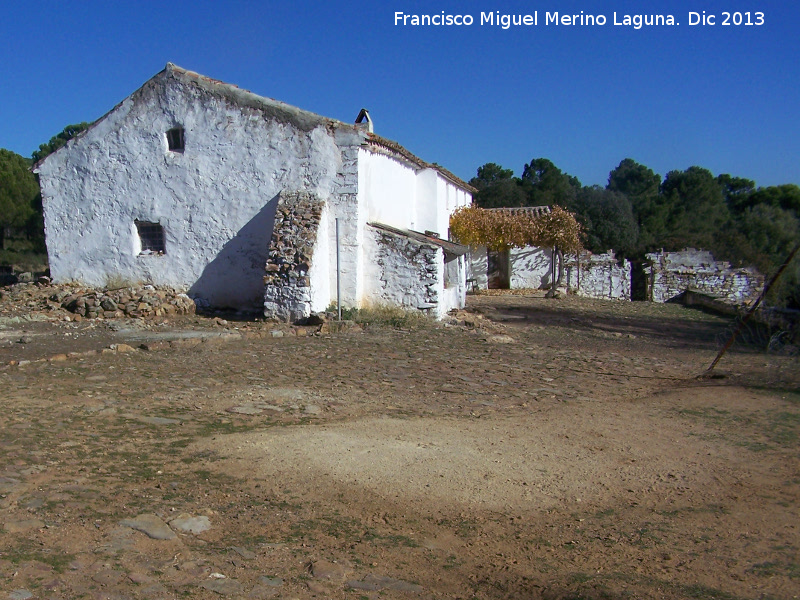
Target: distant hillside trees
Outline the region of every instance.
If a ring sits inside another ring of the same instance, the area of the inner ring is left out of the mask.
[[[25,158],[9,150],[0,148],[0,250],[5,249],[8,236],[26,238],[28,246],[32,246],[36,252],[44,252],[44,229],[42,213],[42,201],[37,177],[30,171],[33,165],[66,144],[69,140],[88,128],[91,124],[86,121],[68,126],[32,153],[32,159]]]
[[[91,123],[85,122],[68,125],[59,133],[51,138],[46,144],[41,144],[38,149],[32,153],[32,158],[35,163],[40,161],[66,144],[69,140],[90,127]]]
[[[0,249],[5,249],[6,233],[15,230],[24,231],[26,225],[34,215],[39,189],[38,182],[30,170],[31,161],[11,151],[4,149],[0,149]]]

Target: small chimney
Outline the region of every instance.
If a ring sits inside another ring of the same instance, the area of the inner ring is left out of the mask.
[[[371,118],[367,109],[362,108],[359,113],[357,117],[355,122],[360,128],[365,129],[370,133],[373,133],[373,123]]]

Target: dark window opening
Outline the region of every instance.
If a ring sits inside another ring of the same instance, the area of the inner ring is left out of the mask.
[[[510,277],[511,273],[510,262],[510,254],[508,250],[499,250],[497,251],[487,250],[487,263],[488,289],[510,289]]]
[[[166,132],[169,150],[176,152],[184,152],[185,144],[184,128],[173,128]]]
[[[151,254],[165,254],[165,240],[163,227],[158,223],[139,221],[135,221],[140,241],[141,247],[140,254],[146,255]]]

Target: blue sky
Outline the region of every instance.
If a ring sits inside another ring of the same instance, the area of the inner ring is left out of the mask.
[[[213,2],[209,1],[67,2],[6,2],[0,29],[0,146],[28,156],[67,124],[97,119],[170,63],[336,119],[353,122],[361,106],[369,109],[378,134],[397,141],[425,160],[439,163],[467,180],[481,164],[493,161],[520,174],[525,163],[545,156],[586,185],[607,183],[608,172],[628,156],[662,174],[694,165],[755,180],[761,186],[800,182],[800,3],[771,0],[715,0],[519,1],[507,0],[421,2],[384,0],[369,2]],[[470,14],[475,20],[472,26],[395,26],[394,14]],[[481,11],[508,14],[538,14],[539,26],[504,28],[480,24]],[[546,12],[581,13],[606,16],[606,26],[545,26]],[[625,14],[672,14],[679,25],[635,28],[612,24],[615,11],[620,22]],[[764,13],[764,26],[722,26],[723,11],[736,12]],[[689,11],[717,15],[716,26],[689,26]]]

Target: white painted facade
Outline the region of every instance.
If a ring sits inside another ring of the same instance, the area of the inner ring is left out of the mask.
[[[36,166],[42,188],[46,236],[52,279],[98,287],[149,283],[185,291],[201,305],[253,310],[263,306],[265,271],[278,196],[283,191],[310,191],[325,202],[308,275],[311,287],[307,311],[323,311],[336,297],[336,223],[339,219],[342,300],[345,306],[361,306],[374,301],[374,256],[364,248],[370,243],[367,223],[375,222],[418,231],[436,231],[446,239],[450,213],[471,202],[471,188],[444,170],[422,161],[401,147],[352,125],[322,117],[170,65],[76,138]],[[164,233],[164,253],[143,253],[136,221],[159,224]],[[437,315],[463,305],[463,296],[441,293]],[[186,146],[180,151],[169,150],[167,131],[182,128]]]

